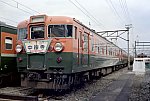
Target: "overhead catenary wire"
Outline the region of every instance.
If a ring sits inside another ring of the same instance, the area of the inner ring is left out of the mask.
[[[30,12],[19,7],[19,6],[20,5],[28,9],[35,12],[40,14],[40,13],[22,4],[14,0],[11,1],[17,2],[16,3],[17,5],[16,6],[12,5],[11,4],[6,2],[2,0],[0,0],[0,2],[4,3],[5,4],[14,8],[16,8],[22,11],[31,15],[32,15],[34,14]],[[19,5],[18,5],[18,4],[19,4]]]
[[[124,2],[121,0],[119,0],[119,2],[121,9],[123,13],[123,16],[126,20],[128,23],[128,18],[126,12],[125,5],[124,7]]]
[[[19,23],[15,21],[7,18],[3,17],[0,16],[0,18],[7,20],[16,24]]]
[[[34,10],[29,7],[18,2],[14,0],[11,0],[17,4],[15,5],[14,5],[2,0],[0,0],[0,2],[2,2],[4,4],[17,9],[28,14],[33,15],[33,13],[29,12],[29,10],[33,12],[35,12],[39,14],[40,14],[38,11]],[[4,17],[0,17],[2,19],[9,21],[8,24],[9,22],[14,23],[14,25],[18,24],[19,23],[11,19]],[[23,7],[27,9],[20,8]],[[20,5],[20,6],[19,7],[19,5]]]
[[[124,0],[125,2],[124,3],[128,17],[130,22],[132,23],[132,19],[131,19],[130,15],[127,4],[126,0]]]
[[[90,19],[94,22],[99,25],[99,24],[104,27],[105,26],[101,24],[103,23],[97,23],[99,22],[95,21],[96,20],[92,18],[94,17],[89,16],[87,13],[87,12],[82,5],[78,4],[83,7],[82,8],[82,9],[75,4],[75,3],[70,0],[68,1],[70,2],[77,8]],[[82,10],[83,8],[86,12],[86,13]]]
[[[101,19],[97,20],[87,9],[76,0],[74,1],[83,9],[88,13],[86,14],[89,14],[93,19],[94,20],[100,25],[104,27],[106,27],[100,22],[103,22],[99,20]]]
[[[39,14],[41,13],[37,11],[33,9],[32,9],[29,7],[20,3],[15,0],[11,0],[17,3],[17,7],[18,5],[19,4],[24,7],[30,10]]]
[[[26,13],[31,14],[33,14],[29,12],[18,7],[19,6],[14,6],[2,0],[0,0],[0,2],[1,2],[14,8],[16,8]]]
[[[119,3],[121,7],[122,11],[124,15],[124,17],[128,23],[132,23],[131,18],[129,13],[128,8],[126,1],[127,0],[119,0]]]
[[[124,19],[122,19],[120,15],[118,13],[116,9],[111,0],[106,0],[106,2],[116,17],[119,18],[119,21],[122,26],[122,24],[125,25],[126,21],[125,23]]]

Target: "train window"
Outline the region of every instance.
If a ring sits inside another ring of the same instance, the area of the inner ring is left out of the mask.
[[[77,27],[76,26],[74,27],[75,39],[77,39]]]
[[[72,37],[72,25],[67,25],[67,35],[65,36],[69,37]]]
[[[65,37],[65,28],[66,30],[65,25],[49,25],[48,28],[48,37]]]
[[[102,48],[102,55],[104,55],[104,48]]]
[[[100,53],[100,47],[98,45],[98,53]]]
[[[91,40],[91,51],[94,52],[94,39],[92,35]]]
[[[44,26],[31,26],[31,39],[33,39],[44,38]]]
[[[87,52],[88,52],[88,36],[84,31],[84,33],[83,37],[84,35],[83,40],[84,42],[83,43],[84,51]]]
[[[13,41],[11,37],[6,37],[5,40],[5,49],[9,50],[12,49],[12,42],[13,44],[12,40]]]
[[[18,30],[18,40],[27,39],[27,28],[21,28],[19,29]]]
[[[72,37],[72,25],[49,25],[48,28],[48,37]]]
[[[80,32],[80,47],[84,47],[83,46],[82,43],[83,45],[82,36],[82,32],[80,30],[79,34]]]

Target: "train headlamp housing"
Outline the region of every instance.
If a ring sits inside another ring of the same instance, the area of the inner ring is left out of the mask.
[[[15,49],[17,53],[21,52],[22,50],[22,46],[21,45],[17,45]]]
[[[61,52],[63,50],[63,46],[62,43],[58,42],[54,45],[54,50],[57,52]]]

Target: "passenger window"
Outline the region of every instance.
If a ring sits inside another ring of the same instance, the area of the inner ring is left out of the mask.
[[[82,39],[82,32],[78,32],[80,33],[80,47],[84,47],[81,45],[83,44]]]
[[[5,49],[7,50],[11,50],[12,48],[12,42],[13,44],[12,40],[13,41],[11,37],[6,37],[5,40]]]

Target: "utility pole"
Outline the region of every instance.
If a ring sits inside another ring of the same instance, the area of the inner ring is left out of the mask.
[[[131,28],[131,24],[129,25],[125,25],[125,29],[126,28],[128,32],[127,33],[127,38],[128,50],[128,69],[130,69],[130,59],[129,46],[129,29]]]
[[[136,40],[135,42],[135,59],[136,57]]]

